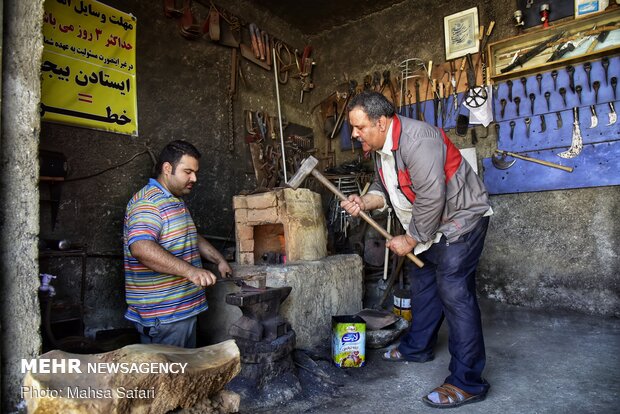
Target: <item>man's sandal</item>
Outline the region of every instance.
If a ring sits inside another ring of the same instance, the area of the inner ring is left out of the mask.
[[[396,346],[393,348],[389,349],[384,353],[382,354],[381,358],[384,360],[392,362],[401,362],[406,361],[406,360],[402,355]]]
[[[478,394],[476,395],[470,394],[463,390],[453,385],[446,383],[436,388],[427,395],[422,398],[422,401],[428,406],[436,408],[451,408],[460,406],[466,404],[481,401],[485,399],[487,393]]]

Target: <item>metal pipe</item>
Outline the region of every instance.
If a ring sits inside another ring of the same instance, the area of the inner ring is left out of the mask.
[[[280,133],[280,140],[281,144],[282,158],[284,178],[285,183],[288,183],[286,161],[284,140],[283,131],[281,109],[279,91],[278,70],[278,66],[276,56],[275,48],[272,49],[273,58],[274,76],[275,80],[277,103],[278,113],[278,117]]]

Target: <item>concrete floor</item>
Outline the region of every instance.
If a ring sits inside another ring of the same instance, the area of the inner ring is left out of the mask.
[[[485,300],[481,302],[487,354],[487,365],[485,376],[492,386],[485,401],[460,407],[452,411],[463,413],[512,414],[565,413],[606,413],[619,412],[620,398],[620,358],[620,325],[619,320],[557,311],[542,311],[512,306]],[[306,392],[305,397],[265,412],[282,413],[358,414],[369,413],[430,413],[438,411],[424,405],[419,398],[441,383],[448,373],[447,331],[444,324],[441,331],[435,360],[424,364],[387,362],[380,359],[381,350],[370,350],[367,354],[367,366],[354,369],[337,369],[326,360],[316,361],[338,386],[319,381],[314,385],[323,388],[323,392]],[[309,375],[300,370],[300,377],[307,383]]]

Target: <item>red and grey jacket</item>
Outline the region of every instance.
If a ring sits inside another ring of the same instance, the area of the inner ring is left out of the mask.
[[[487,191],[480,179],[461,155],[458,149],[448,138],[443,130],[419,121],[397,116],[392,117],[392,153],[395,159],[396,174],[398,178],[398,188],[412,204],[412,217],[407,233],[419,242],[428,242],[439,231],[451,242],[473,229],[477,222],[490,208]],[[376,175],[370,191],[380,191],[389,200],[385,185],[380,155],[376,154],[375,159]]]

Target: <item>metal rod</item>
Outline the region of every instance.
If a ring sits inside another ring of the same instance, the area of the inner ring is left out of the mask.
[[[275,48],[272,49],[273,58],[274,76],[275,80],[277,103],[278,113],[278,117],[280,133],[280,139],[282,154],[282,158],[284,178],[284,182],[287,183],[288,181],[287,174],[287,170],[284,139],[283,132],[281,109],[279,91],[278,71],[278,67]]]

